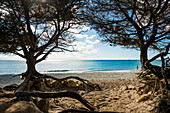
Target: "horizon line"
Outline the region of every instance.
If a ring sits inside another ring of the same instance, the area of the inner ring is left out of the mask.
[[[42,62],[45,61],[75,61],[78,60],[76,61],[81,60],[141,60],[138,58],[83,58],[71,59],[67,58],[69,59],[47,59],[42,61]],[[15,61],[25,61],[25,59],[0,59],[1,60]],[[155,60],[161,60],[159,58]]]

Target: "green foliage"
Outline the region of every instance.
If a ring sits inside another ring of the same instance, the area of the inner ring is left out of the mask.
[[[159,79],[155,76],[157,75],[152,74],[146,75],[142,75],[142,74],[136,77],[139,79],[150,80],[154,80]]]

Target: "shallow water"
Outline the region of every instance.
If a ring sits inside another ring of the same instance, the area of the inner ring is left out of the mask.
[[[139,71],[141,68],[140,61],[138,60],[74,60],[72,61],[44,61],[36,65],[37,70],[42,73],[65,73],[82,72],[97,72],[102,71],[100,72],[107,71],[114,71],[131,70],[136,70],[138,65],[139,69],[138,67]],[[7,60],[0,60],[0,75],[9,74],[17,74],[22,73],[26,71],[26,65],[25,61]],[[155,61],[154,64],[160,65],[161,62],[159,61]]]

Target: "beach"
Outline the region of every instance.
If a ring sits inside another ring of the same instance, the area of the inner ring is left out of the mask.
[[[110,71],[106,72],[108,71],[102,72],[87,72],[71,73],[54,73],[48,74],[46,75],[50,75],[58,78],[62,78],[70,76],[76,76],[84,79],[91,80],[109,80],[126,79],[136,79],[136,76],[142,71],[138,70],[125,70],[123,71]],[[0,87],[3,87],[10,84],[19,84],[23,81],[20,78],[20,76],[15,76],[11,74],[9,75],[0,75]]]
[[[153,113],[154,105],[158,105],[158,100],[157,102],[158,97],[153,100],[141,101],[143,102],[137,103],[137,101],[141,95],[139,95],[136,93],[136,89],[141,86],[143,85],[141,84],[140,84],[138,80],[130,79],[122,79],[112,80],[108,80],[104,79],[106,80],[93,80],[90,82],[98,84],[102,89],[102,91],[92,91],[88,92],[82,91],[78,91],[79,94],[85,99],[93,106],[94,106],[96,111],[103,112],[107,112],[126,113]],[[57,108],[54,108],[50,109],[50,113],[56,113],[60,112],[64,110],[71,109],[75,109],[86,110],[88,109],[84,106],[78,101],[77,100],[65,97],[65,98],[56,98],[57,104],[53,104],[57,106]],[[129,89],[123,89],[121,88],[128,85]],[[131,89],[129,88],[132,87]]]
[[[77,110],[82,111],[77,113],[89,112],[134,113],[170,113],[170,58],[169,54],[170,48],[169,28],[170,4],[169,0],[108,0],[89,0],[85,1],[67,0],[63,1],[57,0],[1,0],[0,5],[0,64],[0,113],[73,113]]]
[[[125,71],[105,72],[94,72],[74,73],[58,73],[48,74],[56,77],[61,78],[69,76],[77,76],[81,78],[89,80],[92,83],[97,84],[101,87],[102,91],[89,91],[81,90],[67,89],[78,93],[80,94],[80,95],[94,106],[96,111],[118,112],[135,113],[149,113],[154,108],[151,104],[157,100],[150,100],[138,103],[136,102],[140,96],[140,95],[136,94],[136,89],[142,86],[144,84],[139,83],[139,81],[136,77],[141,72],[137,70],[131,70],[129,71]],[[50,106],[49,113],[56,113],[69,109],[79,109],[83,110],[88,109],[84,106],[78,101],[74,99],[65,97],[63,98],[59,98],[55,99],[56,103],[55,102],[54,104],[54,99],[49,99],[50,103]],[[0,78],[0,84],[2,88],[6,85],[13,84],[18,84],[22,82],[19,76],[15,77],[12,76],[14,75],[1,75]],[[4,98],[0,98],[0,112],[3,113],[10,104],[5,104],[3,103],[8,103],[12,99]],[[124,85],[125,86],[129,87],[127,89],[123,89]]]

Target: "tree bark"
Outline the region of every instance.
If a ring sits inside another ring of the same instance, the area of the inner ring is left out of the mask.
[[[170,47],[170,42],[166,47],[165,52],[160,52],[162,53],[158,54],[149,60],[145,62],[145,66],[146,68],[151,70],[153,74],[157,75],[159,79],[163,79],[161,78],[163,77],[161,71],[162,73],[161,68],[161,67],[153,65],[152,65],[149,63],[155,60],[160,57],[162,57],[162,59],[165,59],[163,57],[167,55],[168,55],[168,54]],[[167,75],[169,75],[169,71],[167,68],[165,75],[167,72]],[[161,61],[163,62],[165,61]]]
[[[36,65],[35,67],[36,63],[36,60],[34,56],[35,52],[32,50],[31,52],[31,49],[29,53],[25,55],[26,57],[27,70],[25,74],[25,78],[26,77],[29,75],[32,75],[29,77],[33,78],[31,77],[36,76],[42,75],[36,70]]]
[[[141,67],[142,71],[145,70],[145,63],[148,59],[148,53],[147,55],[148,48],[144,46],[140,48],[140,57]]]

